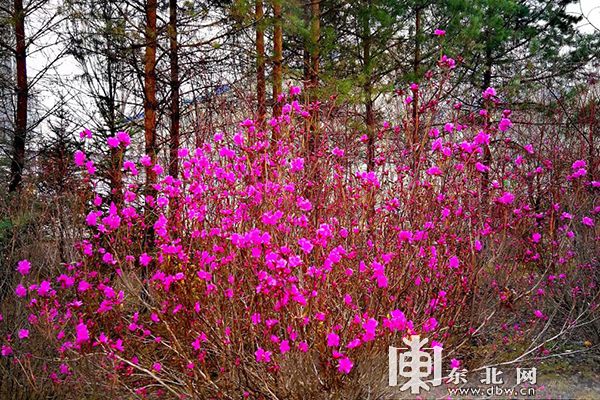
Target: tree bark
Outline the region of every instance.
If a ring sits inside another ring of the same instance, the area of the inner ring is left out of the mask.
[[[11,163],[11,177],[9,187],[9,192],[15,192],[21,187],[22,177],[25,160],[25,149],[27,130],[28,87],[27,77],[26,60],[25,25],[25,14],[22,0],[14,0],[15,35],[16,37],[16,63],[17,85],[17,97],[16,112],[15,131],[13,139],[13,155]]]
[[[373,38],[372,38],[370,30],[369,19],[367,15],[363,21],[363,71],[365,82],[363,87],[365,99],[365,120],[367,131],[367,171],[374,171],[375,161],[374,163],[375,155],[375,118],[374,103],[372,97],[373,84],[372,83],[372,68],[371,47]]]
[[[318,86],[319,63],[320,51],[319,43],[320,39],[320,0],[312,0],[311,15],[312,18],[311,29],[312,44],[310,74],[310,83],[312,88],[311,92],[313,96],[310,101],[314,101],[314,95]]]
[[[421,22],[421,8],[417,7],[415,14],[415,48],[413,66],[413,71],[415,78],[415,82],[418,82],[420,70],[420,61],[421,57],[420,48]],[[419,108],[419,95],[417,90],[413,94],[413,122],[414,126],[413,135],[411,143],[413,146],[417,143],[419,139],[418,135],[419,121],[418,106]]]
[[[180,119],[179,96],[180,85],[179,74],[178,49],[177,24],[177,0],[169,0],[169,41],[170,45],[169,49],[170,61],[170,79],[171,101],[171,106],[170,147],[169,174],[176,179],[178,175],[178,154],[180,143]]]
[[[156,99],[156,60],[157,38],[156,24],[157,18],[157,0],[147,0],[146,7],[146,38],[145,61],[144,86],[144,112],[145,152],[149,156],[153,165],[156,161],[156,112],[157,108]],[[156,191],[152,187],[156,182],[156,175],[151,166],[146,166],[146,194],[154,195]]]
[[[266,116],[266,92],[265,69],[265,53],[264,32],[264,28],[262,24],[262,20],[264,16],[263,5],[263,0],[256,0],[255,4],[256,22],[256,61],[257,73],[256,77],[257,93],[257,128],[261,131],[264,127]]]
[[[275,117],[281,116],[282,110],[282,106],[279,101],[279,97],[282,92],[283,71],[283,67],[282,63],[283,59],[282,52],[283,27],[282,12],[282,0],[273,0],[274,24],[273,51],[273,112]]]
[[[305,79],[308,84],[309,100],[311,104],[309,126],[309,136],[308,149],[310,157],[314,156],[319,145],[319,112],[317,100],[320,48],[319,46],[320,34],[320,8],[319,0],[311,0],[309,13],[310,19],[310,29],[311,37],[309,42],[305,49],[306,60],[309,61],[306,70],[306,75]]]

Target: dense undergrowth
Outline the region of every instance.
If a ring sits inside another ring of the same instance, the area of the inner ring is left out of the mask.
[[[298,87],[284,99],[283,116],[260,128],[252,119],[243,121],[236,132],[217,133],[198,148],[179,149],[180,175],[168,176],[164,165],[152,164],[148,156],[134,158],[125,150],[122,194],[109,193],[94,171],[98,160],[92,152],[77,152],[73,160],[78,182],[55,208],[71,207],[72,219],[61,223],[59,264],[44,266],[43,247],[11,265],[11,285],[2,302],[13,305],[0,323],[4,372],[40,391],[49,391],[61,396],[122,397],[163,395],[170,398],[361,398],[386,390],[388,346],[399,344],[405,335],[420,334],[444,349],[447,361],[471,369],[502,359],[517,346],[521,353],[512,357],[530,360],[549,354],[565,340],[598,340],[598,242],[599,182],[592,175],[599,159],[583,157],[577,140],[546,123],[542,129],[518,121],[523,115],[500,109],[500,95],[490,88],[480,95],[478,110],[445,101],[453,64],[445,58],[422,86],[413,85],[402,101],[407,115],[411,115],[413,96],[422,99],[418,123],[398,115],[398,123],[385,123],[373,136],[378,144],[374,170],[368,171],[336,143],[335,128],[326,120],[314,125],[317,104],[305,104]],[[124,131],[106,145],[126,149],[132,140]],[[158,182],[150,187],[143,182],[149,168],[157,174]],[[51,218],[41,229],[55,229],[57,221]],[[83,147],[94,135],[82,134]],[[363,136],[354,146],[370,140]]]

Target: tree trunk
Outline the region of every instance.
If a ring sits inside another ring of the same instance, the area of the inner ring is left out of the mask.
[[[171,115],[170,138],[170,149],[169,174],[176,179],[178,175],[178,152],[180,144],[180,119],[179,96],[180,83],[179,76],[177,24],[177,0],[169,0],[169,41],[170,45],[169,49],[170,61],[170,79],[171,101]]]
[[[257,89],[257,128],[261,131],[264,127],[266,116],[266,93],[265,70],[265,51],[263,17],[264,17],[263,4],[263,0],[256,0],[255,4],[256,20],[256,60],[257,74],[256,79]]]
[[[363,21],[363,63],[364,61],[363,71],[365,82],[363,87],[365,99],[365,120],[367,131],[367,171],[374,171],[375,161],[375,118],[374,103],[372,97],[372,67],[371,50],[372,38],[370,30],[369,19],[367,15]]]
[[[420,69],[420,62],[421,56],[420,52],[421,18],[421,8],[417,7],[415,15],[415,48],[413,66],[413,71],[415,78],[415,82],[418,82]],[[412,146],[418,143],[419,137],[418,133],[419,123],[419,116],[418,112],[419,102],[419,96],[418,91],[414,91],[413,96],[413,122],[414,126],[413,135],[411,142]]]
[[[116,86],[114,81],[113,66],[116,61],[112,50],[110,37],[106,33],[105,38],[107,45],[107,50],[108,58],[107,67],[108,95],[106,101],[107,114],[105,118],[109,129],[109,133],[111,137],[116,137],[117,132],[116,109],[116,103],[115,98]],[[111,191],[111,201],[118,205],[122,204],[122,168],[123,146],[110,147],[110,168],[108,172]],[[109,17],[104,15],[105,21],[109,21]],[[109,27],[107,23],[107,33]]]
[[[319,111],[317,103],[318,78],[320,50],[319,44],[320,36],[320,15],[319,0],[312,0],[311,6],[309,11],[310,19],[310,29],[311,37],[307,47],[305,46],[306,61],[310,61],[306,69],[306,75],[305,79],[308,84],[309,98],[311,105],[311,117],[309,121],[309,137],[308,150],[311,157],[315,154],[319,145]]]
[[[283,59],[282,54],[283,25],[282,16],[282,0],[273,0],[274,22],[273,54],[273,112],[275,117],[281,116],[282,110],[282,106],[278,99],[282,91],[282,81],[283,67],[282,63]]]
[[[157,18],[157,0],[147,0],[146,7],[146,43],[144,85],[144,112],[145,152],[150,157],[152,164],[156,164],[156,112],[157,108],[156,99],[156,60],[157,38],[156,24]],[[155,218],[151,212],[148,205],[145,210],[146,222],[145,241],[144,250],[149,251],[154,247],[154,231],[153,227]],[[145,167],[146,179],[145,195],[155,197],[157,190],[153,187],[156,182],[157,178],[152,165]],[[142,270],[142,278],[147,275],[148,266]]]
[[[157,18],[157,0],[147,0],[146,7],[146,38],[145,61],[144,88],[144,112],[145,152],[150,157],[153,164],[156,162],[156,111],[157,107],[156,100],[156,60],[157,38],[156,24]],[[152,187],[156,182],[156,175],[151,166],[146,166],[146,194],[154,195],[156,191]]]
[[[319,40],[320,42],[320,13],[319,0],[312,0],[312,5],[311,14],[312,20],[311,27],[312,49],[311,54],[310,77],[310,83],[312,88],[311,92],[313,96],[310,101],[315,101],[314,95],[318,86],[319,61],[320,53]]]
[[[15,36],[16,34],[16,62],[17,84],[17,97],[16,112],[15,131],[13,139],[13,155],[11,163],[11,177],[9,187],[9,192],[15,192],[21,186],[25,157],[25,148],[27,129],[28,84],[27,80],[26,59],[25,26],[25,14],[22,0],[14,0]]]

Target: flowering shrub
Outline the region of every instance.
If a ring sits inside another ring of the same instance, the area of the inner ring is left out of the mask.
[[[420,105],[421,125],[408,120],[383,125],[378,138],[398,138],[393,146],[378,148],[377,170],[365,172],[327,138],[328,125],[322,126],[322,142],[313,155],[308,152],[304,122],[315,105],[301,105],[299,89],[293,87],[282,117],[271,120],[266,132],[247,119],[231,136],[220,133],[197,149],[180,148],[181,175],[173,178],[147,156],[124,160],[123,204],[116,204],[99,194],[93,161],[81,151],[74,158],[86,178],[89,202],[86,220],[89,234],[77,244],[81,258],[64,267],[62,274],[33,282],[28,260],[19,262],[16,273],[22,277],[14,292],[30,313],[28,326],[15,327],[19,334],[2,337],[2,355],[25,367],[34,354],[20,351],[23,343],[39,338],[52,354],[39,378],[82,390],[97,384],[110,391],[183,398],[236,397],[300,398],[344,390],[353,382],[385,389],[388,346],[400,344],[402,336],[420,334],[452,352],[452,365],[477,361],[467,348],[475,343],[521,344],[533,356],[549,351],[545,333],[551,325],[565,333],[597,315],[597,260],[590,251],[598,241],[597,181],[586,180],[589,164],[562,151],[557,142],[522,143],[510,132],[518,127],[509,111],[496,112],[497,92],[491,88],[482,93],[482,110],[463,112],[458,104],[449,120],[441,121],[442,92],[430,73],[427,84],[410,88],[431,102]],[[144,167],[150,167],[159,177],[152,194],[142,185]],[[130,146],[130,136],[123,132],[108,141],[109,147]],[[445,57],[440,68],[447,75],[455,63]],[[419,140],[406,146],[402,142],[415,130]],[[278,143],[270,141],[270,130],[277,131]]]

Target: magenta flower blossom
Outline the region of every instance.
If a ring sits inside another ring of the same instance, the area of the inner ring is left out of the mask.
[[[74,156],[74,160],[75,164],[79,166],[83,166],[85,164],[86,158],[86,154],[81,151],[77,151]]]
[[[458,268],[459,266],[459,259],[455,256],[454,256],[450,258],[449,263],[449,267],[452,268]]]
[[[12,354],[13,354],[13,350],[11,347],[4,345],[3,344],[0,353],[3,356],[8,356]]]
[[[540,319],[545,317],[543,313],[539,310],[536,310],[534,313],[537,318],[541,318]]]
[[[477,162],[476,165],[476,169],[480,172],[482,172],[489,171],[489,167],[479,162]]]
[[[585,160],[577,160],[572,164],[572,168],[574,171],[579,169],[582,168],[586,168],[587,166]]]
[[[152,162],[151,157],[148,155],[143,155],[140,159],[140,163],[145,166],[151,166]]]
[[[354,365],[352,361],[346,357],[339,359],[338,370],[347,374],[349,374],[353,366]]]
[[[435,330],[438,324],[438,323],[436,319],[432,317],[424,324],[423,325],[423,331],[425,332],[429,332]]]
[[[153,366],[154,371],[159,372],[161,371],[162,367],[160,363],[154,363]]]
[[[25,329],[21,329],[18,334],[18,335],[20,339],[24,339],[29,337],[29,330]]]
[[[257,362],[261,362],[268,363],[271,361],[271,357],[270,359],[272,353],[270,351],[266,351],[260,347],[256,350],[255,354]]]
[[[299,171],[303,170],[304,166],[304,158],[297,158],[293,160],[291,164],[291,171]]]
[[[446,32],[445,30],[436,29],[434,33],[435,35],[440,36],[445,36]]]
[[[488,100],[489,99],[496,96],[496,94],[497,94],[495,89],[491,87],[488,87],[483,93],[482,95],[484,99]]]
[[[81,344],[86,342],[89,341],[90,337],[89,336],[89,332],[87,326],[82,322],[75,327],[76,329],[76,342],[77,344]]]
[[[146,266],[149,264],[152,259],[152,257],[147,255],[148,254],[144,253],[139,257],[139,261],[141,265]]]
[[[331,347],[335,347],[339,345],[339,341],[340,339],[338,335],[334,332],[332,332],[327,335],[327,346]]]
[[[27,295],[27,289],[21,284],[20,284],[16,287],[15,292],[18,297],[23,297]]]
[[[116,136],[117,136],[118,141],[124,145],[125,146],[131,145],[131,140],[129,134],[125,132],[117,132]]]
[[[502,196],[496,199],[497,202],[503,204],[512,204],[514,200],[515,196],[512,194],[508,192],[504,192]]]
[[[442,171],[436,166],[434,166],[430,168],[425,172],[430,175],[441,175],[442,173]]]
[[[18,265],[16,270],[22,275],[26,275],[29,274],[31,265],[28,260],[23,260],[18,262]]]
[[[116,137],[109,137],[107,138],[107,142],[109,146],[110,147],[115,148],[119,146],[120,143],[118,138]]]
[[[80,137],[80,138],[84,139],[85,138],[92,138],[92,132],[90,130],[86,129],[85,129],[79,133]]]
[[[282,354],[284,354],[290,350],[289,341],[285,340],[281,342],[280,346],[280,350]]]
[[[499,124],[499,130],[504,132],[508,130],[509,127],[513,126],[512,122],[508,119],[506,118],[502,118]],[[533,151],[532,149],[531,151]]]
[[[587,217],[583,217],[582,219],[582,223],[585,225],[593,227],[594,226],[594,222],[592,218]]]
[[[460,367],[461,361],[456,359],[451,359],[451,368],[454,369],[459,369]]]

